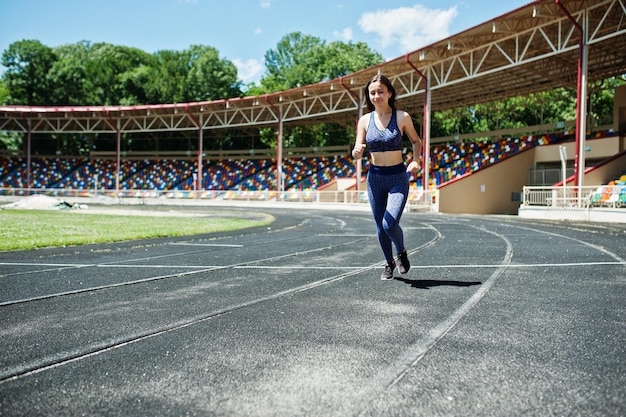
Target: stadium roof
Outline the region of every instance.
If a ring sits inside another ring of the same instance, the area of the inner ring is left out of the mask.
[[[444,110],[564,87],[576,87],[581,39],[588,47],[588,63],[587,80],[591,82],[626,74],[626,0],[538,0],[460,33],[376,66],[336,79],[268,95],[206,102],[132,106],[86,106],[48,107],[0,106],[0,130],[42,133],[147,132],[151,131],[244,128],[276,125],[279,121],[286,125],[320,122],[354,123],[359,111],[364,106],[363,87],[371,77],[380,71],[391,79],[396,89],[399,106],[415,113],[421,113],[427,84],[431,95],[431,111]]]

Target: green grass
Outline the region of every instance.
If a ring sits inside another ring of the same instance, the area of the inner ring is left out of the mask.
[[[274,219],[270,216],[254,219],[243,219],[232,217],[163,217],[110,214],[89,214],[70,211],[0,210],[0,250],[15,250],[121,241],[172,236],[184,236],[236,230],[270,224]]]

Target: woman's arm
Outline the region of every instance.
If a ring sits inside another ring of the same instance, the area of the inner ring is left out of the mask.
[[[355,145],[352,151],[353,158],[357,159],[361,159],[364,153],[366,147],[365,136],[367,128],[367,121],[366,114],[359,119],[357,126],[356,137]]]
[[[422,141],[418,134],[416,130],[412,119],[410,115],[406,112],[400,112],[402,116],[401,117],[399,122],[399,126],[404,134],[408,137],[412,145],[413,154],[413,158],[407,167],[407,172],[417,173],[420,167],[420,162],[422,147]]]

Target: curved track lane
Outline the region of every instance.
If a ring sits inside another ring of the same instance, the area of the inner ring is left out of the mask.
[[[531,222],[507,217],[442,216],[406,213],[403,224],[413,269],[389,282],[380,281],[381,258],[370,215],[352,212],[296,211],[274,210],[279,222],[271,228],[240,233],[0,254],[0,415],[338,415],[470,415],[517,414],[543,415],[543,411],[574,415],[600,410],[604,416],[623,412],[624,325],[624,297],[626,285],[626,235],[623,228]]]

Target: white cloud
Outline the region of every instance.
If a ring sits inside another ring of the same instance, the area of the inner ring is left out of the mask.
[[[243,61],[240,59],[235,59],[232,61],[237,68],[239,78],[246,84],[250,82],[255,82],[259,81],[262,74],[264,68],[260,61],[254,59],[250,59]]]
[[[381,48],[385,49],[394,44],[398,44],[398,49],[403,53],[412,51],[449,36],[449,29],[453,19],[457,16],[457,6],[452,7],[446,10],[436,9],[429,9],[421,5],[416,5],[412,7],[401,7],[396,9],[380,10],[364,13],[359,20],[359,27],[366,33],[373,33],[378,35]]]
[[[271,0],[261,0],[260,3],[261,8],[270,8],[271,4]]]
[[[347,27],[343,29],[344,30],[334,32],[334,36],[343,40],[344,41],[351,41],[353,38],[353,32],[351,28]]]

